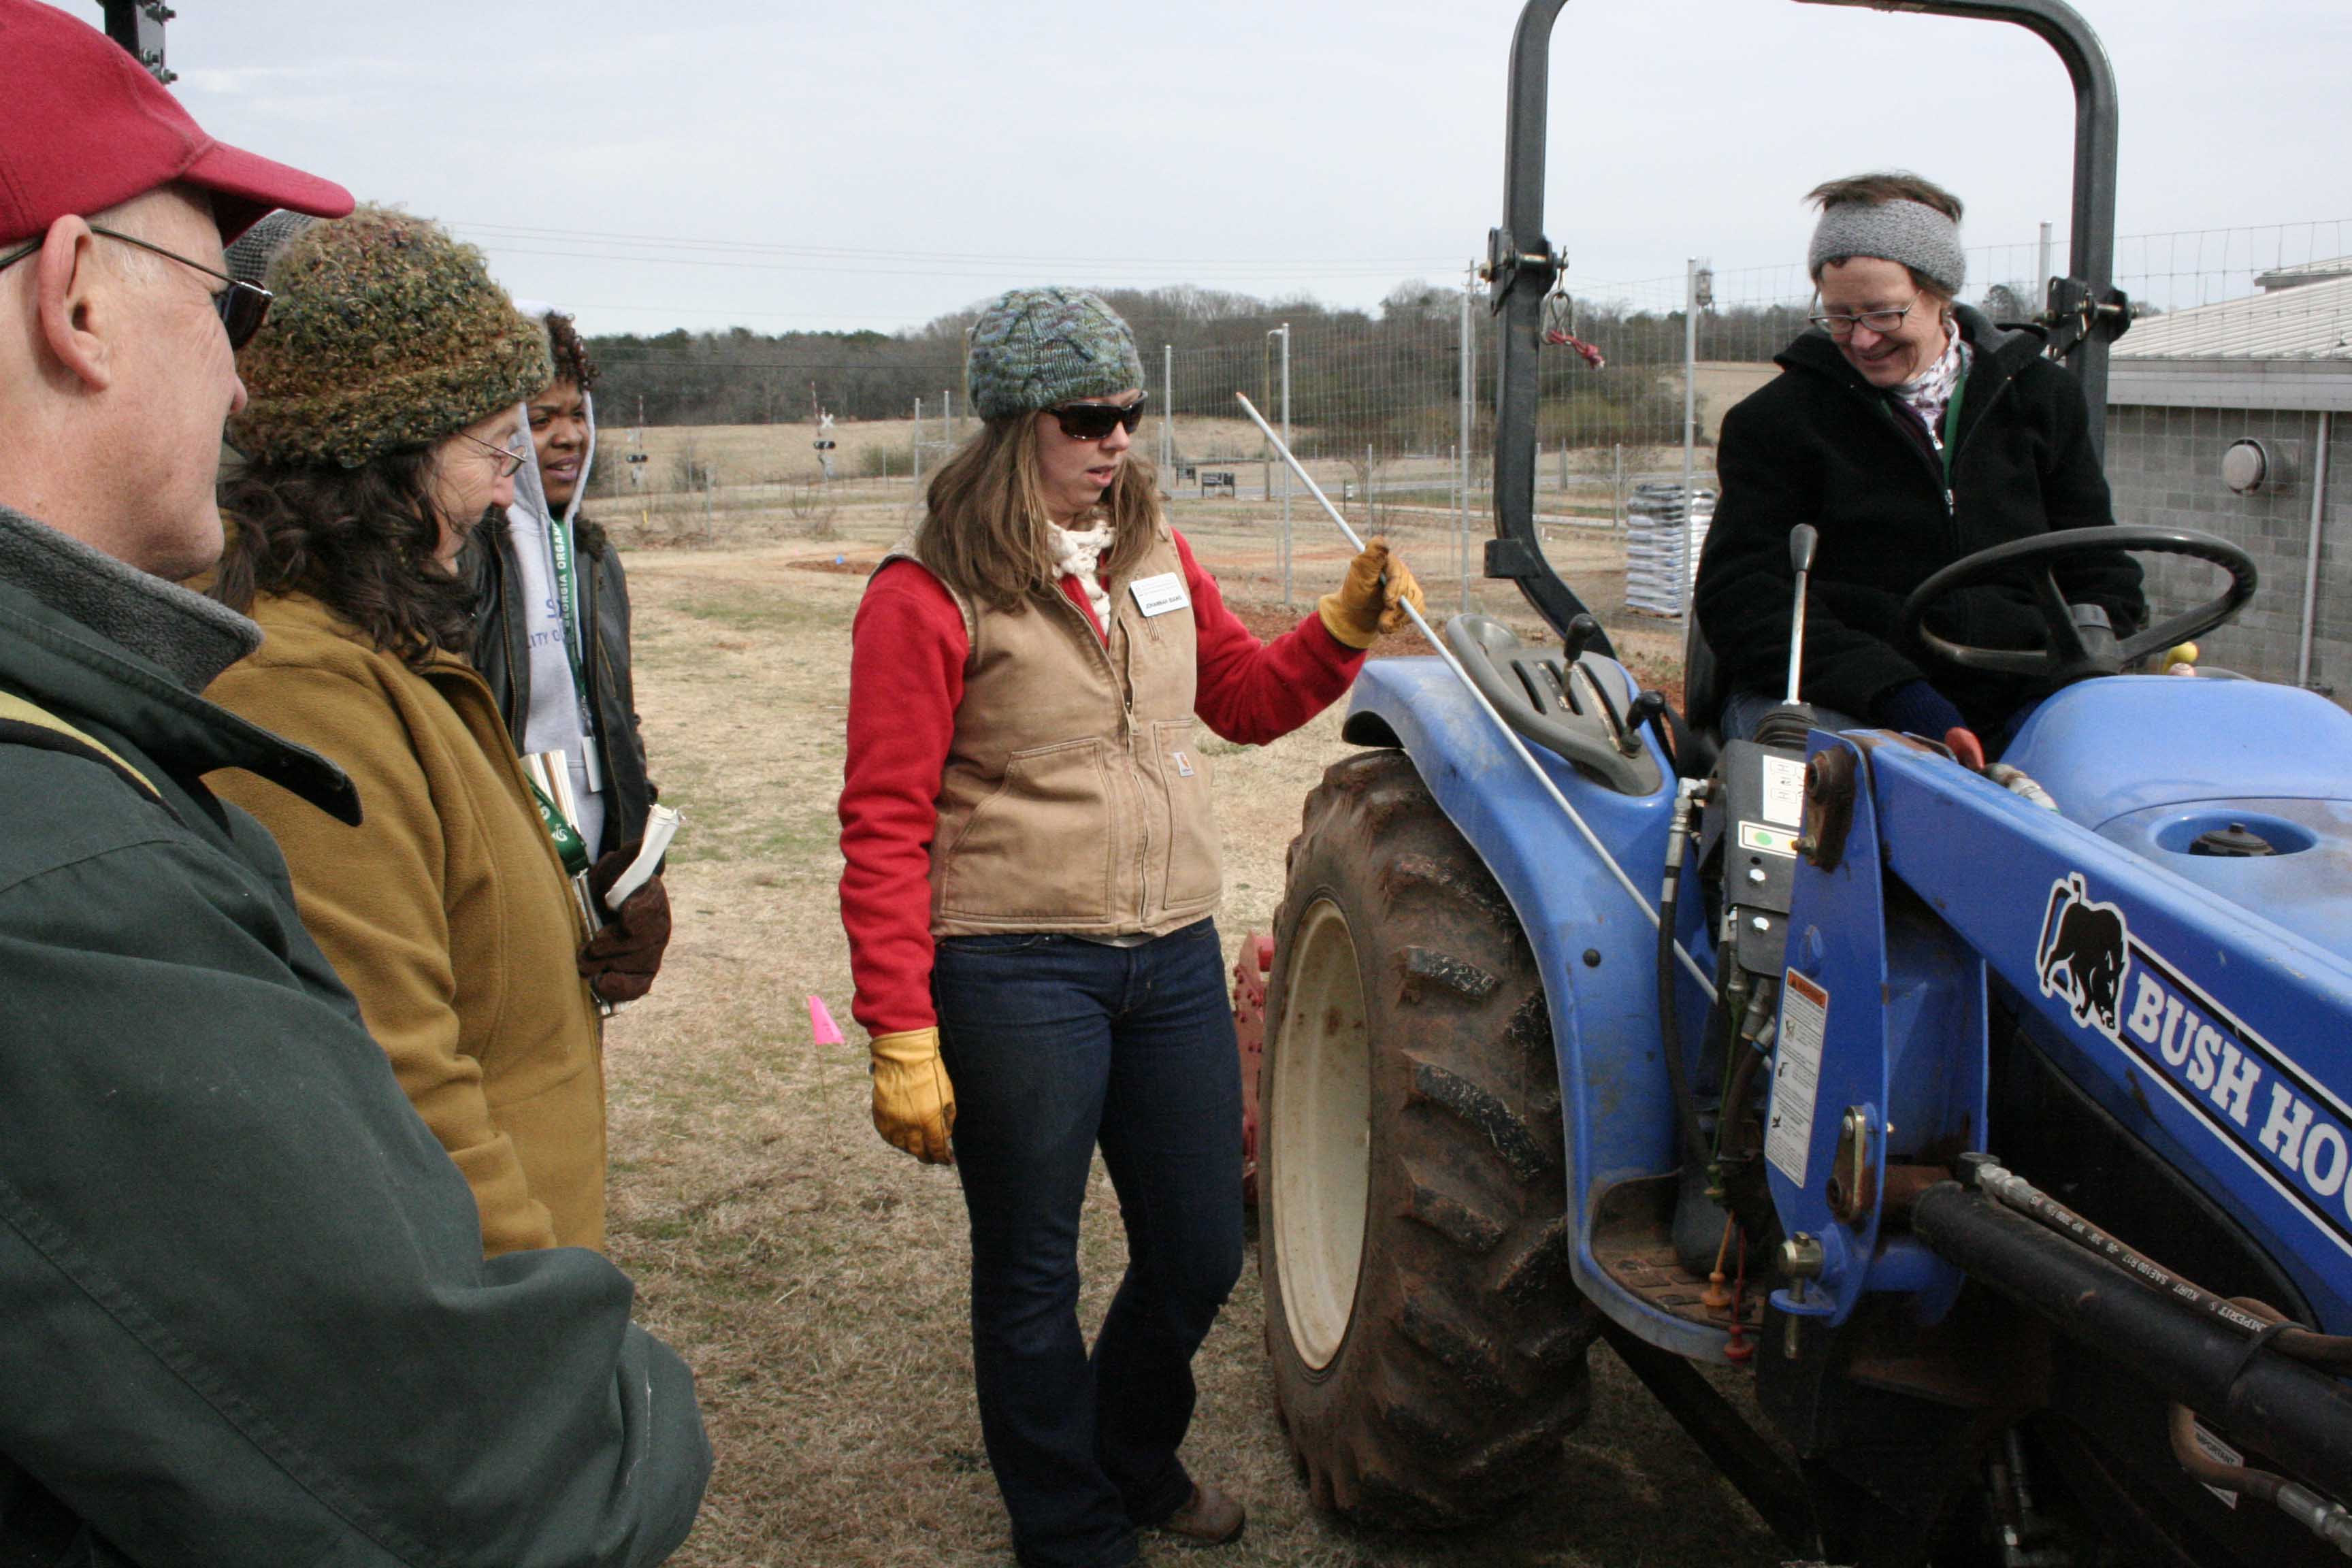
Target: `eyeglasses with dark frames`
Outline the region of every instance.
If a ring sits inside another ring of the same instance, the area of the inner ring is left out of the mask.
[[[1910,311],[1919,302],[1916,298],[1899,308],[1883,308],[1848,314],[1815,314],[1808,317],[1810,323],[1827,331],[1835,339],[1849,338],[1858,326],[1866,327],[1875,334],[1887,335],[1900,329]]]
[[[1131,435],[1139,427],[1148,392],[1130,404],[1076,403],[1061,405],[1049,410],[1066,437],[1082,441],[1097,441],[1106,438],[1114,427],[1122,426]]]
[[[89,225],[92,233],[149,251],[223,281],[227,287],[210,295],[215,310],[220,317],[233,352],[246,345],[266,321],[273,297],[272,291],[237,279],[148,241],[96,225]],[[0,258],[0,269],[37,253],[46,241],[37,241]]]
[[[507,479],[518,474],[524,464],[533,459],[536,449],[527,445],[520,451],[512,446],[500,446],[479,438],[463,431],[455,432],[460,438],[480,448],[499,459],[498,479]]]

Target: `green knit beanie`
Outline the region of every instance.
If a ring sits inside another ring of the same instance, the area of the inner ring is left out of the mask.
[[[967,372],[968,391],[973,409],[982,419],[995,419],[1049,408],[1075,400],[1101,397],[1143,387],[1143,368],[1129,328],[1103,300],[1084,290],[1060,285],[1009,290],[985,308],[971,331]]]
[[[237,356],[249,403],[228,425],[229,440],[248,460],[268,464],[359,466],[389,452],[424,447],[539,391],[553,379],[545,331],[516,310],[506,291],[491,281],[482,254],[430,221],[387,208],[363,205],[344,220],[318,223],[289,239],[268,265],[265,281],[277,296],[264,327]]]

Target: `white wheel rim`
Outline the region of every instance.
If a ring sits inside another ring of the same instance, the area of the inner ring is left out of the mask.
[[[1370,1073],[1363,992],[1355,946],[1341,910],[1328,899],[1320,899],[1301,918],[1287,964],[1286,1000],[1276,1047],[1270,1140],[1266,1150],[1280,1295],[1291,1342],[1309,1369],[1320,1371],[1334,1361],[1346,1336],[1360,1272],[1369,1187]]]

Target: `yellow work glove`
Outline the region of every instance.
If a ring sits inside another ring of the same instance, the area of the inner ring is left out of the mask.
[[[1381,632],[1399,632],[1408,622],[1402,605],[1406,602],[1425,614],[1425,604],[1421,587],[1401,558],[1392,553],[1385,539],[1376,537],[1350,562],[1340,587],[1318,599],[1317,611],[1329,634],[1349,648],[1368,649]]]
[[[940,1035],[936,1027],[875,1036],[871,1042],[873,1085],[872,1114],[875,1126],[885,1141],[926,1163],[951,1163],[950,1139],[955,1118],[954,1092],[940,1055]]]

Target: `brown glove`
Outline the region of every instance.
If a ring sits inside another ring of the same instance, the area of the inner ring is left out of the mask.
[[[875,1036],[872,1039],[872,1114],[875,1126],[885,1141],[928,1163],[952,1163],[950,1141],[956,1111],[953,1089],[940,1058],[939,1030],[932,1027]]]
[[[662,879],[656,876],[625,900],[618,910],[607,910],[611,920],[590,938],[578,957],[578,971],[600,999],[615,1004],[635,1001],[646,994],[658,971],[672,928],[669,902]],[[589,870],[590,886],[602,908],[605,892],[634,860],[638,847],[633,844],[602,857]]]
[[[1402,605],[1409,602],[1415,610],[1426,611],[1422,589],[1401,558],[1391,552],[1386,540],[1376,537],[1350,562],[1341,585],[1318,601],[1318,615],[1333,637],[1349,647],[1368,649],[1381,632],[1397,632],[1409,623]]]

